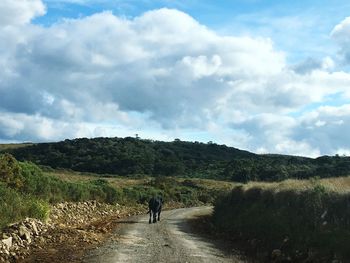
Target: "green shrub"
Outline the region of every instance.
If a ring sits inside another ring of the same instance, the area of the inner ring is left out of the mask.
[[[3,154],[1,155],[0,156],[0,181],[4,182],[6,184],[11,187],[19,189],[23,186],[23,179],[21,173],[20,167],[18,163],[14,157],[12,155],[8,154]]]
[[[33,197],[29,195],[21,194],[15,190],[7,187],[4,183],[0,183],[0,229],[9,224],[23,219],[27,217],[37,218],[43,220],[47,219],[49,212],[49,206],[46,202]]]
[[[288,245],[283,252],[290,254],[296,250],[307,252],[308,249],[313,248],[320,252],[323,256],[330,256],[335,253],[348,260],[350,259],[350,255],[347,244],[350,244],[350,194],[342,194],[327,191],[324,187],[315,181],[311,189],[301,191],[264,189],[255,187],[246,190],[242,187],[236,187],[229,193],[217,199],[214,208],[213,221],[217,228],[236,236],[240,236],[246,239],[257,239],[261,240],[269,250],[281,247],[285,238],[288,237]]]
[[[42,219],[40,220],[44,220],[48,219],[50,208],[49,204],[46,202],[45,201],[33,198],[32,198],[28,206],[28,217]]]
[[[10,154],[0,155],[0,180],[10,187],[22,193],[31,195],[52,203],[64,201],[74,201],[97,200],[103,202],[114,203],[121,198],[121,193],[114,188],[105,180],[100,179],[92,182],[82,182],[76,183],[63,181],[55,177],[43,173],[41,169],[35,164],[28,162],[17,162]]]

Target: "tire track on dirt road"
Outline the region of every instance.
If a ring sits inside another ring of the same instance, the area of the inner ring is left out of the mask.
[[[186,262],[190,263],[205,262],[244,262],[236,255],[229,255],[218,248],[212,241],[193,233],[187,221],[197,216],[212,213],[212,207],[196,207],[171,210],[162,212],[161,217],[161,221],[155,224],[148,224],[148,216],[136,216],[120,222],[122,225],[115,233],[116,237],[115,240],[111,240],[99,248],[89,253],[85,258],[84,262],[89,263],[103,262],[108,263],[122,262],[143,263],[165,262],[169,263],[176,262]]]

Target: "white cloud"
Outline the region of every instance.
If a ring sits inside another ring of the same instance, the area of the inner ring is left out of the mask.
[[[333,59],[329,57],[326,57],[322,60],[309,57],[305,60],[291,67],[292,70],[299,74],[309,74],[317,70],[333,70],[335,66],[335,63]]]
[[[26,94],[24,111],[50,115],[50,110],[43,111],[43,105],[27,98],[38,97],[37,93],[50,93],[57,103],[61,100],[68,101],[85,111],[88,106],[86,102],[92,103],[96,100],[103,103],[114,103],[123,111],[149,112],[153,119],[157,120],[166,126],[181,125],[201,119],[205,109],[215,104],[217,99],[236,88],[228,83],[233,80],[242,80],[272,74],[280,71],[284,64],[283,54],[274,51],[270,40],[232,37],[222,37],[203,26],[187,15],[179,11],[166,9],[147,12],[142,16],[131,20],[121,19],[108,12],[97,14],[81,19],[63,21],[48,28],[35,28],[21,46],[13,52],[13,60],[18,62],[13,70],[16,76],[3,91],[8,98],[3,107],[8,110],[18,102],[18,97],[12,100],[10,94],[24,92],[30,88],[32,95]],[[191,121],[186,120],[190,111],[193,117]],[[52,108],[57,113],[54,102]]]
[[[346,104],[342,106],[322,106],[301,116],[299,120],[299,123],[293,130],[290,137],[297,141],[302,140],[307,141],[310,146],[314,148],[319,148],[320,152],[324,154],[334,154],[338,152],[338,149],[350,148],[350,136],[348,132],[350,125],[350,104]]]
[[[294,118],[270,113],[262,113],[254,116],[250,116],[240,123],[233,123],[232,126],[233,129],[246,131],[248,134],[245,136],[247,148],[252,151],[260,153],[279,153],[299,155],[315,155],[315,150],[310,147],[306,142],[301,141],[295,141],[290,138],[291,133],[298,123]]]
[[[350,17],[347,17],[341,22],[337,25],[336,25],[331,33],[332,36],[339,39],[340,40],[344,38],[342,37],[347,37],[350,33]],[[345,39],[344,39],[345,41],[347,40]]]
[[[309,142],[297,140],[299,141],[284,139],[286,140],[281,141],[273,148],[274,152],[286,154],[290,154],[298,156],[304,156],[306,155],[310,157],[317,157],[321,155],[321,153],[317,147],[318,146],[312,146],[308,143]]]
[[[306,112],[298,117],[288,117],[277,114],[260,114],[246,118],[239,123],[232,124],[234,130],[241,129],[250,133],[245,136],[247,148],[253,151],[263,153],[280,153],[316,157],[322,154],[348,154],[344,149],[350,149],[350,136],[347,131],[350,129],[350,104],[346,104],[342,106],[321,106],[309,112]]]
[[[181,62],[182,66],[185,66],[186,70],[191,75],[196,79],[200,79],[201,78],[210,76],[216,73],[222,63],[220,56],[216,55],[213,55],[211,59],[209,59],[205,56],[201,55],[201,56],[194,58],[195,57],[190,57],[188,56],[183,58]]]
[[[334,154],[338,154],[338,155],[342,156],[346,155],[344,156],[350,156],[350,148],[346,149],[342,148],[337,149],[334,153]]]
[[[30,22],[34,17],[44,15],[46,11],[45,5],[43,4],[41,0],[0,0],[0,27],[18,25],[22,25]]]
[[[32,1],[35,5],[30,8],[29,1],[21,1],[21,9],[31,10],[17,27],[10,19],[6,24],[13,26],[0,29],[0,85],[0,140],[51,140],[85,136],[122,136],[136,133],[157,139],[168,139],[172,136],[184,139],[194,137],[194,132],[198,132],[198,137],[256,151],[314,155],[332,152],[343,147],[348,148],[341,127],[347,124],[348,115],[336,116],[334,109],[321,117],[322,108],[304,114],[300,117],[292,117],[291,113],[300,112],[305,107],[316,103],[320,104],[335,94],[344,99],[349,99],[350,73],[333,71],[334,63],[333,58],[306,61],[294,67],[287,64],[284,53],[275,49],[272,39],[221,35],[203,25],[185,13],[170,9],[153,10],[132,19],[117,17],[108,11],[77,19],[66,19],[48,27],[37,26],[29,23],[30,19],[45,12],[40,1]],[[333,146],[332,132],[339,133],[339,141]],[[1,43],[11,43],[10,49],[4,49]],[[319,132],[316,140],[310,130]]]
[[[349,63],[350,61],[350,17],[346,17],[342,22],[335,26],[332,32],[331,31],[331,36],[337,41],[341,49],[340,50],[340,54],[345,63]]]

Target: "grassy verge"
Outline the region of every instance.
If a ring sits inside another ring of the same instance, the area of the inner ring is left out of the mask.
[[[38,218],[39,219],[44,220],[48,217],[49,207],[46,202],[34,197],[27,195],[23,195],[12,189],[7,187],[2,183],[0,183],[0,229],[5,226],[9,224],[20,220],[26,217]]]
[[[9,223],[17,221],[27,217],[31,217],[41,219],[45,219],[49,212],[49,203],[53,203],[65,201],[78,201],[95,200],[108,203],[115,203],[121,198],[122,192],[119,192],[106,181],[99,179],[86,182],[68,182],[52,176],[43,173],[42,170],[32,163],[22,162],[17,162],[10,154],[0,155],[0,229]]]
[[[170,177],[159,176],[154,178],[148,177],[149,178],[102,177],[101,175],[87,174],[60,170],[44,169],[44,171],[33,163],[25,162],[19,162],[8,154],[0,155],[0,181],[2,190],[8,194],[1,194],[2,208],[0,215],[0,228],[11,222],[24,218],[28,216],[42,219],[41,211],[36,214],[28,210],[24,209],[25,207],[36,206],[30,204],[39,204],[48,209],[49,204],[66,201],[71,201],[75,202],[91,200],[95,200],[106,203],[118,203],[131,206],[138,204],[147,204],[149,198],[155,195],[162,195],[167,205],[174,204],[180,204],[180,206],[189,206],[200,205],[206,203],[212,203],[222,190],[232,188],[233,183],[213,181],[214,180],[194,179],[182,179]],[[19,207],[24,206],[22,210],[15,207]]]
[[[106,182],[120,193],[118,203],[125,204],[146,204],[151,196],[156,195],[162,195],[166,203],[179,203],[185,206],[189,206],[200,205],[206,203],[213,203],[215,199],[222,191],[226,191],[231,189],[236,183],[205,179],[183,178],[164,176],[136,178],[113,176],[110,175],[105,177],[96,174],[75,172],[67,170],[52,170],[45,173],[48,176],[59,179],[65,182],[72,183],[84,182],[85,183],[90,183],[98,179]]]
[[[335,258],[340,258],[347,262],[350,258],[350,254],[348,244],[350,244],[350,191],[342,185],[337,192],[335,186],[338,179],[318,181],[313,179],[308,181],[288,181],[280,183],[272,183],[268,184],[256,183],[236,187],[229,193],[218,198],[214,207],[213,222],[217,228],[234,236],[253,243],[257,250],[271,251],[278,248],[285,256],[295,262],[300,262],[305,259],[315,257],[320,262],[328,262]],[[343,182],[349,182],[350,178],[339,178]]]

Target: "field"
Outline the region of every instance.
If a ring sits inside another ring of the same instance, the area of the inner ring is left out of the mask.
[[[135,186],[141,186],[149,184],[155,177],[134,178],[130,177],[118,176],[109,175],[101,176],[100,174],[86,173],[72,171],[66,170],[53,170],[45,173],[50,176],[56,177],[64,181],[71,182],[87,182],[102,178],[107,181],[113,186],[117,187],[124,188]],[[210,189],[222,190],[225,191],[229,190],[233,187],[238,185],[237,183],[225,181],[206,179],[190,178],[192,179],[177,177],[166,177],[171,180],[174,180],[178,183],[182,183],[187,180],[193,182],[199,187]]]
[[[33,145],[33,143],[11,143],[7,144],[0,144],[0,151],[6,150],[15,149],[21,148]]]

